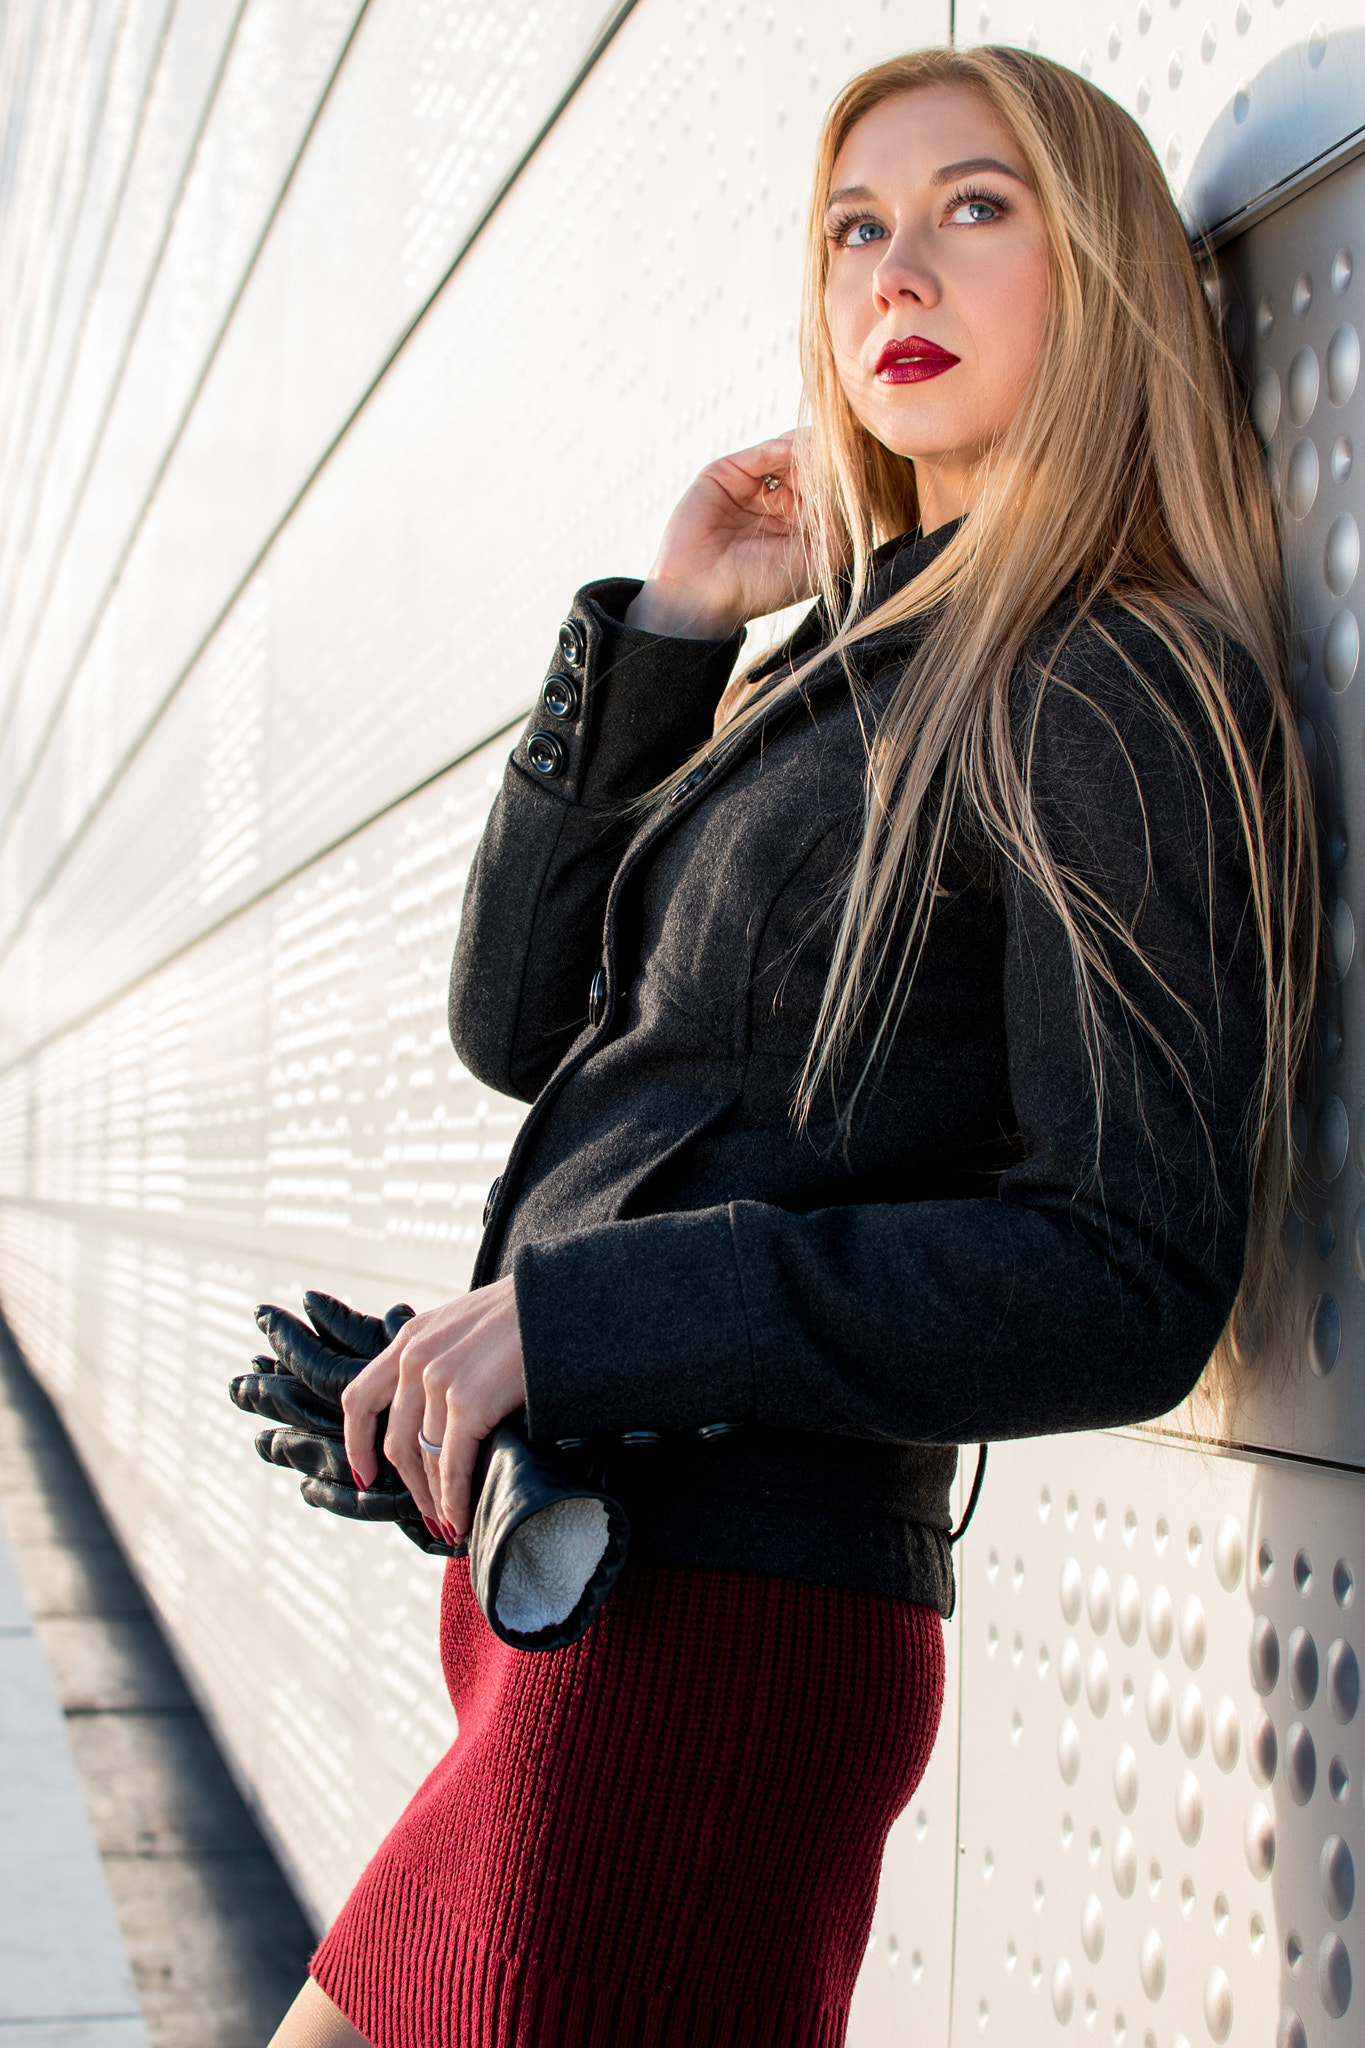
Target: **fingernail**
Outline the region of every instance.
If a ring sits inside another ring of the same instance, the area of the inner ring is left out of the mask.
[[[453,1546],[458,1544],[460,1540],[452,1525],[442,1524],[442,1533],[445,1541]]]
[[[361,1491],[365,1490],[365,1484],[352,1464],[350,1467],[351,1476],[357,1490]]]
[[[443,1531],[440,1525],[431,1518],[423,1515],[422,1519],[429,1533],[437,1540],[445,1540]]]

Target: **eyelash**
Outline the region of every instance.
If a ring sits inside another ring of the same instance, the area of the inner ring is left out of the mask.
[[[999,217],[1008,214],[1011,209],[1008,201],[1002,194],[973,185],[956,189],[946,204],[945,213],[949,215],[964,205],[982,203],[992,206]],[[838,247],[846,246],[845,238],[853,228],[864,223],[881,224],[872,213],[865,211],[838,216],[827,229],[828,239]]]

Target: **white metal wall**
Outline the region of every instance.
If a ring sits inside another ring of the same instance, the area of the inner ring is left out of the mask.
[[[469,852],[568,595],[587,575],[642,568],[673,496],[702,460],[792,419],[800,232],[815,125],[840,81],[880,55],[949,35],[947,0],[851,0],[847,10],[647,0],[601,24],[596,0],[412,6],[389,0],[12,0],[0,29],[0,1302],[66,1418],[219,1732],[320,1923],[453,1729],[434,1656],[438,1569],[396,1537],[315,1516],[258,1461],[222,1387],[255,1345],[250,1305],[325,1283],[368,1303],[431,1302],[464,1284],[483,1201],[519,1114],[462,1073],[444,1035],[444,984]],[[1220,1451],[1169,1430],[999,1448],[963,1558],[943,1733],[924,1785],[894,1832],[852,2033],[860,2044],[1086,2034],[1156,2048],[1220,2041],[1334,2048],[1362,2037],[1356,1866],[1365,1864],[1356,1582],[1365,1567],[1365,1037],[1356,951],[1365,803],[1358,618],[1365,159],[1260,218],[1254,202],[1342,141],[1365,107],[1360,0],[1296,11],[1294,0],[1142,0],[1111,17],[1092,0],[1004,0],[956,23],[958,35],[1027,42],[1086,70],[1144,120],[1192,221],[1251,220],[1224,251],[1223,307],[1275,460],[1298,599],[1303,710],[1330,842],[1336,975],[1303,1128],[1321,1198],[1293,1229],[1306,1361],[1250,1400]]]

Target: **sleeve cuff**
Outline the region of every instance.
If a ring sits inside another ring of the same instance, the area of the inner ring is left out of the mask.
[[[748,1326],[727,1209],[713,1209],[599,1225],[559,1239],[524,1245],[514,1254],[513,1273],[524,1362],[529,1428],[533,1441],[634,1430],[691,1431],[714,1423],[753,1419],[755,1394]]]
[[[605,579],[580,590],[560,630],[558,646],[530,720],[512,756],[518,767],[562,800],[604,810],[632,802],[656,786],[710,736],[715,708],[744,640],[743,630],[723,642],[678,639],[639,631],[624,624],[624,614],[642,586],[637,579]]]

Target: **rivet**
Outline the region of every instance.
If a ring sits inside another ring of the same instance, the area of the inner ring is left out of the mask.
[[[1087,1899],[1083,1907],[1081,1917],[1081,1935],[1083,1947],[1088,1960],[1096,1965],[1102,1958],[1104,1947],[1104,1923],[1101,1902],[1093,1892]]]
[[[1207,2028],[1215,2043],[1221,2044],[1227,2041],[1231,2032],[1233,2020],[1233,1998],[1228,1978],[1222,1968],[1216,1967],[1208,1974],[1204,1989],[1204,2011]]]
[[[1148,1600],[1147,1621],[1147,1632],[1152,1649],[1159,1656],[1164,1657],[1170,1649],[1174,1633],[1174,1614],[1170,1596],[1165,1586],[1157,1585]]]
[[[1059,1732],[1057,1746],[1057,1757],[1060,1773],[1064,1783],[1070,1786],[1076,1783],[1080,1768],[1080,1743],[1079,1734],[1074,1720],[1067,1718],[1063,1723]]]
[[[1312,1798],[1316,1783],[1316,1752],[1311,1734],[1302,1722],[1295,1721],[1286,1731],[1283,1765],[1284,1774],[1292,1799],[1300,1806],[1307,1805]]]
[[[1268,366],[1260,370],[1255,383],[1252,401],[1253,418],[1263,441],[1268,443],[1272,438],[1278,425],[1281,408],[1281,389],[1279,379],[1274,370]],[[1267,302],[1262,300],[1263,310]],[[1273,310],[1270,317],[1273,323]]]
[[[1182,1776],[1176,1791],[1175,1810],[1178,1829],[1185,1844],[1193,1848],[1198,1842],[1202,1833],[1204,1814],[1202,1793],[1196,1774],[1187,1770]]]
[[[1080,1617],[1083,1594],[1083,1580],[1080,1565],[1074,1557],[1069,1557],[1063,1565],[1059,1583],[1059,1594],[1063,1616],[1068,1625],[1074,1626]]]
[[[1082,1681],[1082,1668],[1079,1648],[1073,1638],[1067,1638],[1063,1645],[1058,1660],[1059,1684],[1065,1701],[1070,1705],[1074,1705],[1079,1697]]]
[[[1310,1632],[1300,1624],[1292,1630],[1287,1643],[1287,1675],[1291,1696],[1297,1707],[1308,1708],[1316,1697],[1319,1679],[1319,1663],[1316,1645]]]
[[[1329,1376],[1335,1368],[1340,1351],[1342,1330],[1339,1307],[1332,1293],[1324,1292],[1316,1297],[1309,1310],[1307,1351],[1310,1368],[1320,1379]]]
[[[1353,1720],[1359,1705],[1360,1691],[1359,1664],[1353,1647],[1344,1638],[1337,1638],[1330,1644],[1327,1656],[1327,1691],[1333,1719],[1344,1726]]]
[[[1284,2008],[1281,2014],[1276,2036],[1276,2048],[1308,2048],[1308,2036],[1300,2016],[1291,2008]]]
[[[1248,1764],[1254,1780],[1261,1786],[1268,1786],[1274,1779],[1278,1766],[1278,1742],[1273,1722],[1264,1711],[1257,1710],[1248,1724],[1247,1738]]]
[[[1210,1748],[1218,1767],[1225,1773],[1232,1772],[1239,1758],[1241,1743],[1240,1721],[1236,1706],[1232,1699],[1225,1695],[1220,1698],[1214,1713]]]
[[[1316,445],[1306,435],[1297,442],[1290,455],[1285,474],[1284,498],[1289,511],[1296,518],[1305,518],[1316,499],[1319,481],[1319,460]]]
[[[1097,1566],[1091,1576],[1087,1598],[1087,1606],[1090,1622],[1097,1635],[1107,1632],[1112,1610],[1112,1600],[1109,1576],[1103,1566]]]
[[[1324,1181],[1329,1182],[1335,1179],[1344,1166],[1349,1150],[1349,1119],[1344,1104],[1337,1095],[1328,1095],[1319,1109],[1316,1134],[1316,1147],[1318,1162]],[[1354,928],[1352,922],[1345,966],[1349,966],[1354,946]],[[1336,937],[1337,921],[1334,913],[1332,936]],[[1343,978],[1340,961],[1338,957],[1338,980]]]
[[[1331,593],[1338,598],[1344,596],[1351,586],[1358,572],[1360,557],[1360,534],[1356,519],[1349,513],[1338,514],[1329,529],[1324,548],[1324,578]]]
[[[1287,405],[1290,417],[1296,426],[1302,427],[1307,424],[1317,404],[1320,385],[1319,363],[1315,352],[1306,346],[1296,351],[1289,368],[1287,379]]]
[[[1203,1744],[1205,1732],[1205,1712],[1199,1688],[1190,1682],[1183,1689],[1176,1718],[1179,1738],[1186,1755],[1192,1758],[1198,1754]]]
[[[1328,396],[1335,407],[1343,407],[1354,394],[1359,375],[1361,359],[1361,345],[1357,329],[1349,322],[1338,327],[1329,343],[1326,356]]]
[[[1115,1605],[1118,1631],[1121,1639],[1127,1647],[1133,1647],[1140,1633],[1142,1615],[1140,1590],[1136,1580],[1130,1573],[1122,1580]]]
[[[1226,1514],[1219,1520],[1214,1539],[1214,1565],[1219,1582],[1225,1591],[1233,1591],[1240,1582],[1244,1560],[1243,1538],[1239,1523],[1233,1515]]]
[[[1173,1715],[1172,1695],[1165,1675],[1157,1671],[1149,1682],[1145,1702],[1145,1714],[1149,1733],[1154,1741],[1164,1744],[1171,1730]]]
[[[1192,1669],[1198,1669],[1203,1663],[1207,1647],[1207,1626],[1204,1608],[1198,1596],[1191,1593],[1182,1604],[1179,1628],[1181,1652],[1187,1665]]]
[[[1344,1920],[1351,1913],[1355,1897],[1355,1881],[1353,1861],[1349,1847],[1340,1836],[1334,1834],[1324,1843],[1319,1862],[1320,1885],[1324,1902],[1333,1919]]]
[[[1166,1963],[1163,1943],[1156,1929],[1150,1927],[1144,1935],[1139,1949],[1139,1962],[1140,1976],[1144,1991],[1149,2000],[1154,2003],[1160,2000],[1164,1992],[1166,1980]]]
[[[1068,1962],[1063,1958],[1056,1963],[1051,1982],[1051,1995],[1054,2012],[1058,2022],[1064,2025],[1068,2024],[1074,2009],[1074,1979]]]
[[[1122,1898],[1127,1899],[1132,1896],[1135,1888],[1137,1868],[1134,1838],[1128,1829],[1121,1827],[1115,1838],[1111,1854],[1111,1868],[1116,1889]]]
[[[1351,609],[1342,609],[1335,614],[1329,623],[1323,640],[1323,670],[1330,687],[1338,694],[1347,689],[1354,678],[1359,663],[1360,643],[1359,625]]]
[[[1266,1880],[1273,1870],[1276,1853],[1276,1840],[1273,1822],[1266,1807],[1258,1801],[1249,1811],[1244,1828],[1244,1851],[1248,1867],[1253,1877],[1260,1881]]]
[[[1322,1941],[1318,1955],[1319,1990],[1326,2011],[1333,2019],[1344,2016],[1351,1999],[1352,1979],[1349,1955],[1341,1936],[1330,1932]]]
[[[1121,1811],[1126,1815],[1131,1815],[1136,1805],[1139,1791],[1139,1777],[1137,1759],[1131,1747],[1126,1744],[1120,1748],[1115,1760],[1113,1779],[1115,1795]]]
[[[1107,1659],[1102,1649],[1097,1648],[1091,1658],[1086,1677],[1086,1692],[1089,1705],[1096,1717],[1102,1717],[1107,1710],[1110,1698],[1110,1679]]]

